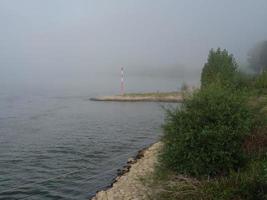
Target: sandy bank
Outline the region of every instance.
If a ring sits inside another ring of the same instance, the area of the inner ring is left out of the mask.
[[[129,159],[128,163],[131,163],[123,170],[127,170],[121,176],[117,177],[111,188],[107,189],[108,190],[98,192],[95,197],[92,198],[92,200],[142,200],[146,199],[146,195],[149,193],[149,189],[145,187],[142,183],[140,179],[141,178],[153,172],[155,164],[157,163],[157,155],[163,143],[159,142],[152,145],[152,146],[138,154],[137,160]]]

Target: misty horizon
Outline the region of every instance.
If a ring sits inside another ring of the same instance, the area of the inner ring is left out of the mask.
[[[124,67],[128,78],[136,76],[151,78],[165,77],[175,79],[175,77],[182,79],[187,82],[198,84],[200,72],[206,60],[210,49],[220,47],[227,50],[234,55],[241,67],[247,64],[247,52],[258,42],[266,39],[267,33],[267,2],[263,0],[254,2],[247,0],[232,1],[228,0],[221,2],[209,0],[203,1],[176,1],[172,0],[164,1],[117,1],[113,4],[109,1],[93,1],[81,0],[77,1],[49,0],[45,1],[37,0],[15,1],[2,0],[0,4],[0,24],[2,28],[0,34],[1,43],[0,50],[0,67],[1,71],[0,82],[5,85],[17,83],[40,84],[47,82],[52,85],[65,84],[94,84],[99,85],[112,82],[112,87],[117,87],[117,78],[120,68]]]

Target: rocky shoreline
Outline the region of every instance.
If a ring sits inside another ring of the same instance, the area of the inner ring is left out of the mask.
[[[146,175],[151,174],[154,170],[155,165],[157,162],[157,156],[162,144],[161,142],[158,142],[145,149],[140,150],[134,158],[129,158],[126,165],[122,169],[118,170],[118,176],[114,180],[111,185],[111,186],[104,190],[97,192],[95,196],[90,200],[144,200],[149,192],[148,188],[144,187],[140,179]]]

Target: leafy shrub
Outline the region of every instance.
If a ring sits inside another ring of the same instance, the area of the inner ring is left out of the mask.
[[[246,103],[246,99],[242,92],[234,91],[227,89],[215,84],[212,84],[207,87],[194,94],[185,100],[181,107],[173,111],[167,109],[167,115],[164,127],[164,135],[163,140],[165,145],[161,156],[162,162],[167,167],[179,173],[201,176],[202,175],[210,175],[210,176],[227,174],[230,170],[239,168],[245,164],[245,155],[242,149],[242,144],[245,137],[249,132],[253,123],[253,116],[252,112],[248,107]]]
[[[210,50],[207,63],[204,66],[201,76],[201,86],[204,87],[210,84],[212,84],[218,82],[222,84],[231,86],[234,82],[235,74],[237,71],[237,64],[233,56],[234,55],[229,55],[227,51],[225,50],[222,51],[219,47],[215,52],[213,49]]]

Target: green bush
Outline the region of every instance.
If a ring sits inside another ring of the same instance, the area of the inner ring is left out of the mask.
[[[212,49],[210,50],[207,63],[204,66],[201,76],[201,86],[204,87],[217,82],[228,86],[232,86],[238,66],[232,54],[230,56],[226,50],[222,50],[219,48],[215,51]]]
[[[167,115],[164,127],[164,135],[163,140],[165,145],[161,157],[162,163],[167,167],[179,173],[199,176],[204,175],[213,176],[226,174],[233,169],[235,170],[244,165],[245,161],[245,155],[242,149],[242,144],[245,137],[250,131],[253,123],[253,115],[246,103],[247,101],[242,92],[234,91],[222,87],[218,85],[212,84],[189,97],[187,97],[181,107],[173,111],[167,109]]]

